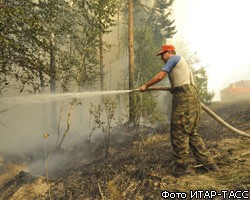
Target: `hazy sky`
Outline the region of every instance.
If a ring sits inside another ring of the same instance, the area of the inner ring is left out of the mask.
[[[204,65],[204,66],[208,66],[207,71],[209,79],[209,89],[215,90],[218,99],[219,90],[228,85],[229,83],[241,80],[250,80],[250,28],[249,24],[250,14],[250,0],[241,0],[237,1],[233,0],[175,0],[174,7],[174,15],[176,28],[178,33],[174,38],[182,37],[189,45],[191,51],[196,52]]]

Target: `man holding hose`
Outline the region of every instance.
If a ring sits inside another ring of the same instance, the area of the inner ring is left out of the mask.
[[[143,92],[149,87],[159,82],[167,75],[168,75],[172,89],[171,92],[173,94],[171,120],[171,143],[173,148],[172,155],[175,166],[174,169],[174,175],[178,177],[184,175],[193,173],[192,172],[189,165],[189,146],[192,151],[195,158],[198,163],[203,165],[204,168],[210,171],[218,171],[219,167],[214,162],[205,146],[205,145],[201,137],[197,132],[198,125],[200,117],[201,107],[197,91],[194,82],[193,75],[185,59],[182,57],[176,54],[174,46],[170,45],[163,45],[160,52],[157,54],[165,64],[160,72],[156,75],[148,82],[145,85],[141,86],[139,90]]]

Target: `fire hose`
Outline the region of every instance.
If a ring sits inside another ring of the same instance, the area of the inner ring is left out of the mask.
[[[219,123],[228,129],[232,131],[233,131],[233,132],[245,137],[250,137],[250,134],[246,132],[240,130],[232,126],[226,122],[221,118],[217,115],[205,105],[202,103],[201,102],[201,106],[203,110],[213,118]],[[165,91],[169,91],[173,90],[169,87],[150,87],[145,91],[158,91],[156,90]],[[135,91],[139,91],[139,89],[134,89],[136,90],[132,90]]]

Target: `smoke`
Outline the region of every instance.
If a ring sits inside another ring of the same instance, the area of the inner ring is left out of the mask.
[[[67,123],[68,113],[71,112],[70,119],[70,129],[62,144],[62,148],[66,151],[72,151],[77,146],[83,146],[85,141],[89,138],[90,130],[90,121],[92,120],[89,113],[90,103],[97,105],[102,102],[102,96],[100,96],[100,92],[96,92],[94,97],[93,92],[89,93],[91,96],[86,97],[86,94],[79,93],[74,96],[65,96],[65,94],[55,95],[50,94],[18,96],[18,90],[6,92],[0,99],[0,111],[10,107],[16,106],[5,112],[1,112],[0,119],[4,126],[0,124],[0,154],[19,156],[21,158],[29,160],[29,168],[33,173],[44,174],[44,148],[45,138],[43,137],[44,133],[49,133],[49,136],[46,140],[46,144],[48,153],[52,157],[47,161],[51,170],[56,169],[61,164],[69,161],[61,159],[59,155],[54,155],[55,148],[58,138],[58,124],[59,116],[61,115],[61,120],[59,130],[61,136],[67,128]],[[104,59],[105,71],[106,77],[104,81],[104,90],[128,89],[127,74],[127,70],[128,62],[127,53],[121,52],[116,44],[112,49],[112,51],[106,54]],[[117,116],[127,115],[127,91],[120,92],[114,91],[109,94],[116,99],[119,104],[117,110]],[[74,106],[71,111],[68,99],[73,97],[82,99],[82,105]],[[109,44],[119,43],[113,39],[117,37],[117,27],[113,27],[114,32],[105,39]],[[56,118],[53,123],[53,118],[51,104],[52,98],[56,105]],[[101,135],[101,130],[96,130],[91,138],[93,141]],[[61,114],[60,113],[61,106],[64,99],[65,105]],[[99,83],[94,86],[100,88]],[[120,94],[116,96],[119,92]]]
[[[49,157],[48,162],[50,172],[51,171],[56,171],[57,168],[66,164],[70,160],[64,156],[56,153],[56,144],[58,145],[61,140],[63,134],[67,129],[69,122],[70,126],[69,131],[63,142],[61,148],[67,152],[73,151],[78,147],[85,148],[86,142],[89,138],[91,130],[90,123],[93,123],[93,117],[91,118],[89,111],[91,103],[95,105],[101,105],[104,91],[98,95],[94,92],[86,92],[85,98],[81,98],[81,104],[71,107],[70,100],[65,99],[56,101],[56,112],[57,118],[54,125],[52,124],[51,101],[44,102],[39,100],[35,104],[32,98],[34,95],[27,96],[26,101],[23,105],[16,101],[17,105],[8,111],[1,113],[1,120],[6,126],[0,126],[0,152],[8,157],[16,158],[20,157],[16,160],[24,159],[28,163],[30,171],[35,174],[44,174],[45,151]],[[106,94],[109,94],[113,99],[119,103],[116,112],[117,118],[123,114],[126,114],[126,97],[129,91],[107,91]],[[5,107],[11,106],[14,102],[12,97],[9,102],[7,98],[2,101],[0,111]],[[95,130],[94,134],[90,137],[93,141],[100,136],[101,130]],[[40,95],[39,99],[35,94],[36,100],[49,96]],[[50,137],[44,138],[44,133],[48,133]],[[61,136],[58,139],[58,129]],[[68,122],[68,115],[70,112],[70,118]],[[77,97],[79,97],[79,93],[75,93]],[[16,100],[21,101],[19,96]],[[105,117],[101,119],[105,122]],[[71,93],[71,98],[74,93]],[[94,96],[89,95],[94,93]]]
[[[47,95],[31,95],[24,98],[17,97],[11,98],[5,98],[2,102],[10,102],[4,106],[12,106],[13,102],[17,102],[17,106],[1,114],[1,118],[5,126],[0,126],[0,132],[1,136],[0,147],[0,151],[17,152],[22,153],[33,149],[43,141],[43,134],[48,132],[54,140],[57,136],[57,124],[53,125],[56,129],[51,129],[51,100],[68,97],[86,97],[81,99],[81,105],[75,105],[71,107],[70,100],[58,100],[56,109],[57,115],[57,119],[61,118],[60,125],[60,132],[63,132],[67,127],[67,117],[69,112],[71,113],[70,118],[70,125],[71,127],[70,132],[81,133],[85,135],[88,128],[90,116],[89,113],[90,103],[100,104],[103,94],[108,94],[114,97],[117,94],[127,93],[131,90],[124,90],[120,91],[91,92],[59,94]],[[74,138],[72,137],[70,139],[73,143]],[[48,101],[43,103],[43,100]],[[47,99],[53,97],[49,100]],[[85,133],[82,132],[83,129]]]

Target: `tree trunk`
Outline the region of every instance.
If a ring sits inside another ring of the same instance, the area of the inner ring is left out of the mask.
[[[134,46],[133,42],[134,38],[133,33],[133,0],[129,0],[129,15],[128,32],[129,50],[129,88],[130,90],[134,89]],[[129,100],[129,122],[131,122],[135,123],[135,110],[134,93],[130,93]]]
[[[99,35],[99,54],[100,70],[100,86],[102,92],[104,89],[104,71],[103,56],[103,40],[101,32]]]
[[[55,93],[56,83],[56,59],[55,61],[56,52],[55,35],[53,34],[51,34],[50,43],[50,93]],[[57,120],[56,109],[56,102],[51,102],[51,131],[57,130],[56,129]]]
[[[40,82],[41,92],[44,93],[45,91],[45,83],[43,73],[43,67],[40,67],[39,70],[39,76]]]
[[[50,43],[50,91],[51,93],[55,93],[55,86],[56,72],[55,53],[56,55],[55,44],[55,38],[54,34],[51,34]]]
[[[43,122],[41,122],[43,127],[45,127],[49,124],[47,124],[48,122],[47,118],[48,120],[47,114],[48,116],[47,104],[44,104],[44,103],[40,105],[41,109],[41,111],[40,111],[42,119],[45,119],[41,121]],[[41,93],[44,94],[45,92],[45,82],[43,73],[44,69],[42,65],[39,69],[39,77],[40,81]]]

